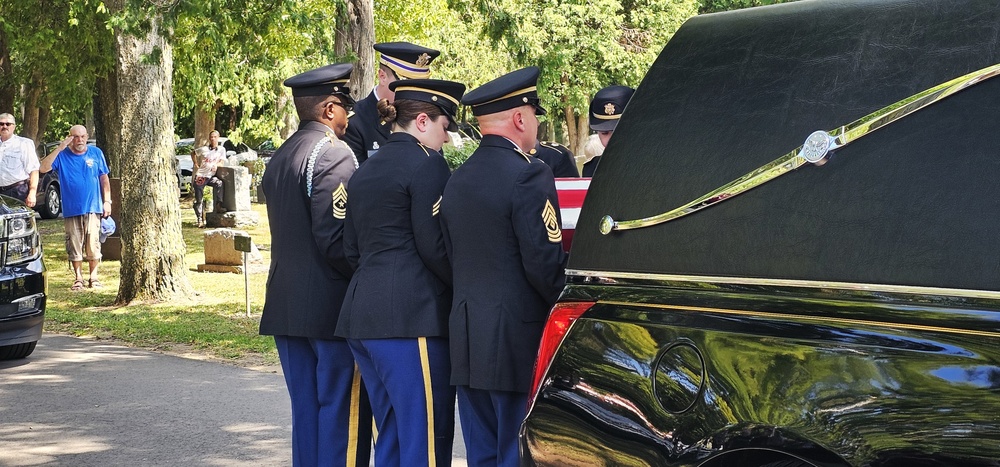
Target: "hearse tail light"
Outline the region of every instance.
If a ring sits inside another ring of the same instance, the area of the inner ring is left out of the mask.
[[[535,365],[529,401],[534,400],[540,387],[541,381],[548,369],[554,355],[573,322],[597,302],[562,302],[555,305],[551,311],[542,334],[540,345]]]

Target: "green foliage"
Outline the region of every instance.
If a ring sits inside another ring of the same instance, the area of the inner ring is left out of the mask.
[[[229,138],[254,145],[277,137],[281,118],[278,108],[278,100],[286,91],[280,83],[287,77],[310,68],[333,62],[337,59],[334,49],[337,20],[345,8],[344,2],[335,0],[301,0],[277,3],[267,0],[203,0],[189,3],[183,15],[178,16],[174,36],[174,92],[176,117],[192,120],[196,106],[210,111],[225,106],[238,109],[235,125],[224,129]]]
[[[103,2],[95,0],[53,0],[45,2],[43,10],[35,0],[0,0],[0,26],[6,34],[11,55],[12,73],[0,76],[0,83],[26,87],[24,92],[39,91],[39,102],[60,110],[72,112],[82,117],[84,111],[90,107],[96,78],[107,74],[113,64],[113,47],[111,30],[106,26],[110,16]]]
[[[699,13],[709,13],[739,9],[751,7],[791,2],[797,0],[700,0]]]
[[[460,148],[452,144],[446,144],[442,149],[442,154],[452,171],[456,169],[470,157],[473,152],[477,149],[479,145],[478,141],[472,140],[464,140]]]
[[[471,89],[491,80],[503,73],[515,69],[513,59],[504,47],[498,47],[493,40],[483,35],[482,31],[486,26],[485,18],[476,13],[449,9],[448,0],[430,0],[426,2],[375,2],[374,11],[376,42],[407,41],[440,50],[442,55],[432,63],[432,78],[460,81]]]
[[[544,105],[551,110],[550,119],[562,116],[567,106],[572,106],[578,114],[585,110],[593,93],[610,84],[638,85],[665,43],[685,20],[697,13],[698,0],[533,0],[526,2],[515,0],[449,0],[450,6],[470,18],[483,18],[483,33],[510,52],[514,62],[507,67],[492,71],[495,75],[521,66],[538,65],[542,71],[539,86]]]

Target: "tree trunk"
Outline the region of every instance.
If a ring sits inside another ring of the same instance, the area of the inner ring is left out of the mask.
[[[577,134],[575,140],[572,141],[574,154],[583,155],[588,138],[590,134],[589,123],[589,115],[585,113],[575,117],[577,121]]]
[[[172,84],[172,48],[162,31],[162,15],[157,13],[150,20],[150,28],[140,37],[115,29],[115,41],[117,84],[117,106],[119,110],[121,163],[122,175],[122,218],[120,227],[122,246],[121,281],[116,304],[125,305],[137,300],[162,300],[189,296],[192,290],[186,276],[185,245],[181,230],[179,196],[172,160],[174,156]]]
[[[195,111],[194,116],[195,120],[194,143],[194,147],[207,146],[210,132],[215,130],[216,120],[216,113],[218,109],[218,103],[209,107],[208,104],[199,102],[195,107]]]
[[[0,28],[0,77],[4,77],[0,81],[0,113],[9,113],[14,114],[14,101],[17,90],[17,85],[12,81],[7,81],[13,74],[10,58],[10,53],[8,43],[3,28]]]
[[[577,127],[574,109],[572,105],[566,104],[565,103],[564,112],[567,134],[566,147],[574,154],[579,154],[577,151]]]
[[[283,124],[279,131],[279,134],[282,140],[287,140],[297,129],[299,121],[296,113],[290,93],[284,86],[278,91],[277,108]]]
[[[337,30],[336,40],[338,47],[345,42],[357,56],[349,85],[353,96],[356,100],[360,100],[367,96],[373,86],[375,73],[373,46],[375,42],[374,33],[373,0],[348,0],[347,5],[347,24]]]
[[[122,173],[121,168],[121,125],[115,122],[120,122],[117,100],[117,72],[113,66],[107,77],[99,77],[96,81],[96,93],[94,97],[94,105],[95,128],[94,135],[97,145],[104,151],[109,167],[111,177],[120,178]]]
[[[51,105],[47,98],[42,98],[39,103],[35,137],[31,139],[38,144],[44,144],[44,137],[51,113]]]
[[[39,107],[42,92],[44,84],[37,72],[32,75],[31,81],[27,87],[24,98],[23,107],[23,114],[20,119],[21,125],[21,135],[37,142]]]

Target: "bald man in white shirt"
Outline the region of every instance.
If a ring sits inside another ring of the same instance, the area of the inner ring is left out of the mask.
[[[29,207],[34,207],[36,202],[36,192],[38,180],[39,160],[35,151],[35,143],[30,139],[19,136],[14,133],[16,123],[13,115],[6,113],[0,113],[0,194],[15,198],[23,202]]]

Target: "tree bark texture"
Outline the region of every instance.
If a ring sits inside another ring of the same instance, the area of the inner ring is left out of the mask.
[[[39,109],[44,82],[40,75],[37,72],[33,74],[31,79],[25,90],[23,106],[23,113],[19,119],[21,130],[20,134],[25,137],[33,140],[37,143]]]
[[[157,15],[150,19],[151,28],[140,37],[119,30],[115,32],[117,87],[117,105],[119,112],[122,183],[122,218],[120,228],[122,243],[121,282],[116,303],[122,306],[137,300],[161,300],[189,296],[192,290],[186,275],[185,255],[186,249],[181,230],[179,194],[172,160],[174,156],[172,84],[172,47],[161,32],[162,16]]]
[[[51,114],[51,105],[47,98],[42,97],[39,103],[35,135],[32,139],[36,144],[43,144],[44,137]]]
[[[567,133],[566,147],[576,156],[583,156],[585,146],[590,135],[589,118],[587,114],[577,115],[574,107],[570,105],[566,105],[564,109],[565,113],[565,121]]]
[[[7,79],[0,79],[0,113],[9,113],[14,114],[14,108],[15,98],[17,90],[16,86],[12,81],[8,82]],[[10,60],[10,54],[8,42],[4,30],[0,27],[0,77],[7,78],[11,77],[13,72],[12,66]]]
[[[94,97],[94,135],[98,147],[102,149],[105,154],[112,178],[121,178],[121,126],[119,118],[120,113],[117,101],[117,71],[113,68],[107,77],[99,77],[96,81],[96,93]]]
[[[218,109],[218,104],[213,105],[206,110],[207,104],[199,102],[195,107],[195,111],[194,116],[195,120],[194,147],[207,146],[210,133],[215,130],[216,120],[216,113]]]
[[[282,87],[278,90],[277,107],[278,111],[281,116],[282,125],[279,131],[279,134],[282,140],[286,140],[297,130],[299,122],[292,98],[289,89]]]
[[[582,155],[590,134],[589,121],[589,117],[587,113],[583,113],[582,115],[576,115],[575,117],[577,124],[577,133],[576,137],[572,142],[572,150],[574,154]]]
[[[349,85],[353,96],[356,100],[360,100],[367,96],[373,86],[375,73],[374,57],[375,53],[373,47],[375,40],[374,33],[373,0],[348,0],[348,24],[337,30],[338,39],[340,43],[339,37],[346,32],[346,38],[350,48],[358,56]]]

